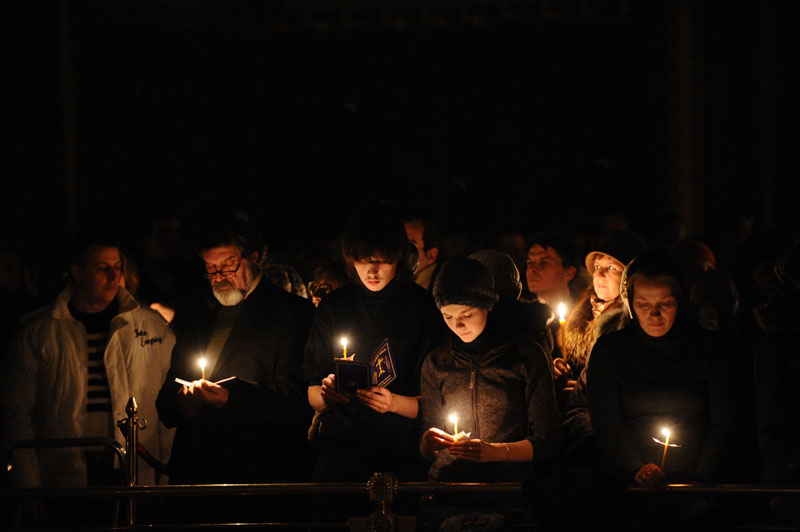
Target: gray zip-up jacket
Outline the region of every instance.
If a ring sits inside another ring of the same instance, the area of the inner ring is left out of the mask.
[[[455,412],[459,420],[458,429],[489,443],[511,442],[528,439],[534,448],[533,463],[548,461],[555,458],[560,449],[562,437],[553,384],[546,355],[536,342],[514,332],[503,324],[497,324],[502,330],[497,342],[478,357],[461,352],[456,347],[433,350],[422,365],[420,405],[423,431],[435,426],[450,433],[454,431],[448,417]]]

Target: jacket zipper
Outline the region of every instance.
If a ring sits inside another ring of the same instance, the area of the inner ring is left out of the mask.
[[[473,424],[473,429],[474,431],[471,438],[480,438],[480,433],[478,424],[477,407],[477,388],[476,384],[477,376],[477,368],[473,365],[470,378],[469,388],[471,391],[471,400]]]

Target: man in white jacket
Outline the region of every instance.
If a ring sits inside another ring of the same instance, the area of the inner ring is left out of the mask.
[[[123,262],[119,247],[104,241],[93,241],[82,246],[70,267],[71,283],[57,298],[54,304],[39,310],[24,318],[8,349],[0,376],[0,449],[5,453],[17,440],[86,437],[112,437],[124,444],[124,438],[115,423],[126,416],[125,407],[130,396],[136,397],[140,418],[147,420],[147,428],[140,432],[140,441],[153,456],[166,463],[173,435],[159,421],[155,406],[155,399],[169,367],[175,337],[159,314],[141,306],[120,284]],[[12,485],[23,488],[82,486],[87,484],[87,463],[91,482],[101,484],[116,478],[113,463],[106,453],[73,449],[20,450],[10,454]],[[140,459],[139,464],[139,484],[153,484],[156,480],[155,471]]]

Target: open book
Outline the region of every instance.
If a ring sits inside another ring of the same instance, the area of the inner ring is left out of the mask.
[[[349,358],[345,359],[334,359],[336,381],[336,391],[345,394],[352,394],[358,389],[364,389],[374,386],[386,387],[397,378],[396,370],[390,348],[389,339],[385,338],[371,355],[369,363],[357,361]]]

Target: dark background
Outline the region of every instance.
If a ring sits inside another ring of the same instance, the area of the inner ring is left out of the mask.
[[[715,246],[728,246],[760,231],[783,231],[797,237],[797,166],[800,3],[791,1],[547,1],[311,2],[135,0],[30,2],[17,0],[5,4],[9,76],[6,80],[6,115],[11,135],[5,151],[3,222],[7,241],[47,242],[77,235],[88,224],[116,225],[130,232],[147,231],[150,219],[167,216],[202,216],[214,209],[244,208],[262,229],[273,249],[296,249],[309,242],[331,238],[341,230],[348,213],[366,198],[380,196],[392,200],[403,212],[422,211],[450,232],[478,235],[511,230],[567,229],[592,234],[602,215],[622,213],[632,228],[653,240],[665,233],[703,236]]]

